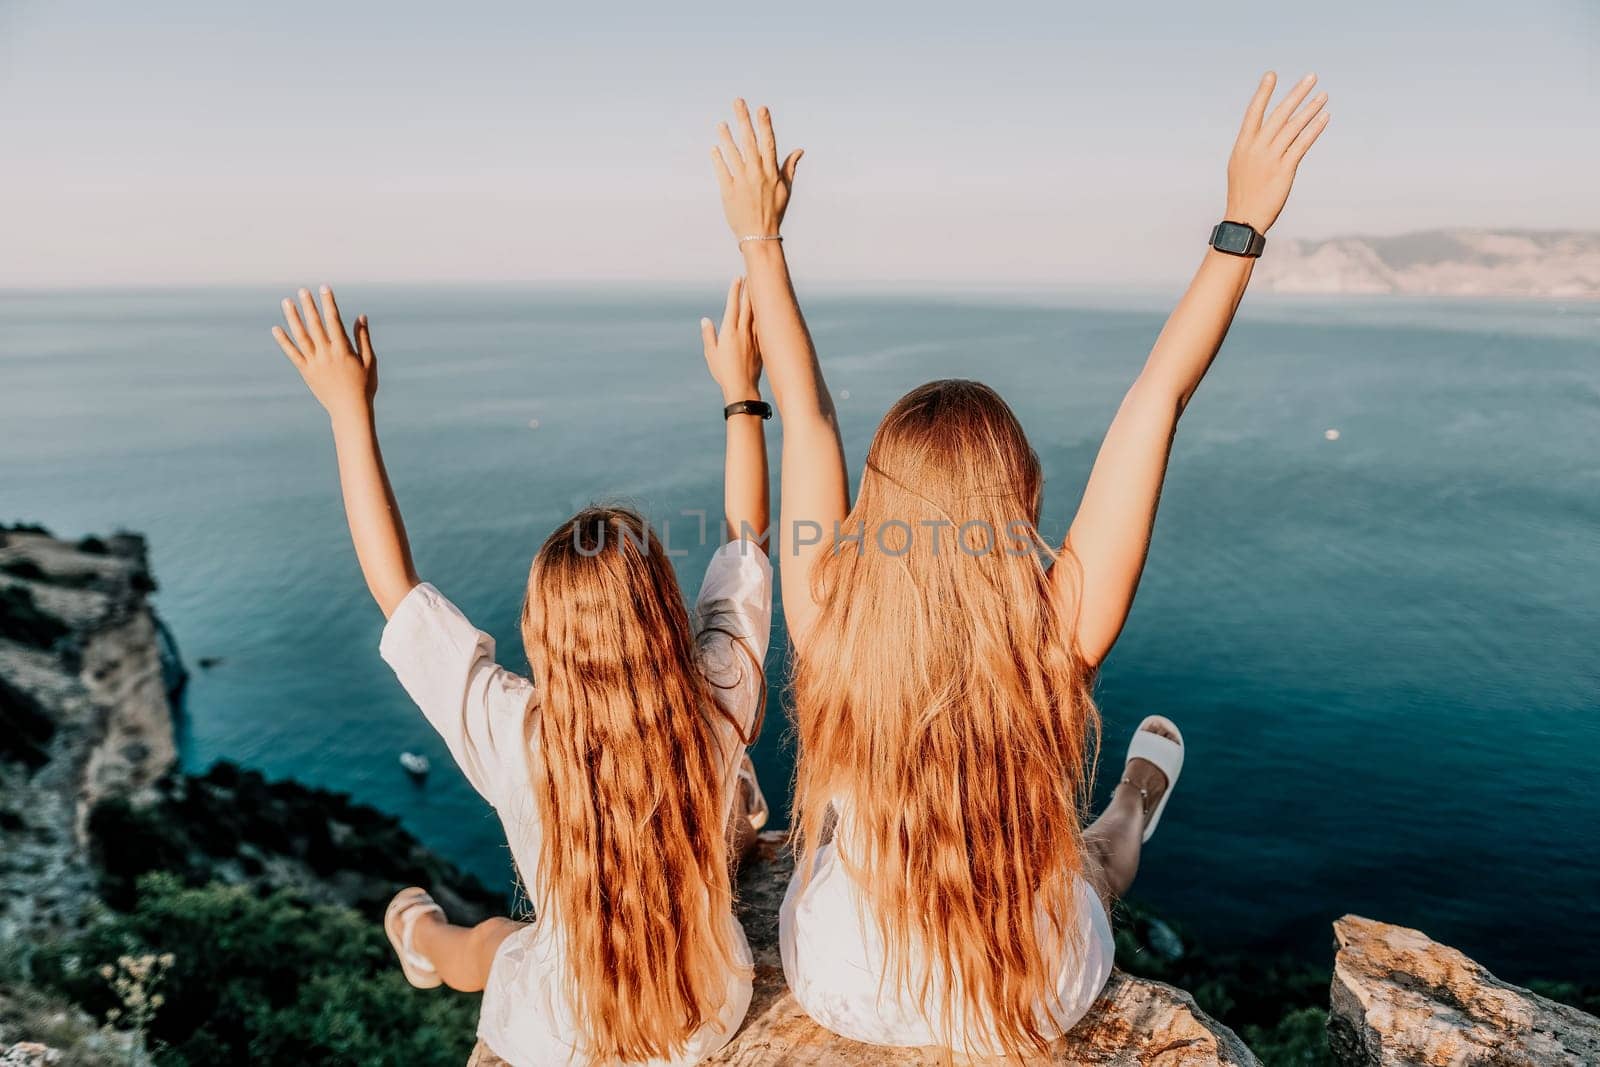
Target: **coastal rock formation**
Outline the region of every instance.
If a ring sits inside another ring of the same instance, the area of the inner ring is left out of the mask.
[[[87,852],[89,811],[108,796],[143,796],[176,762],[169,688],[173,667],[164,657],[158,623],[145,600],[152,588],[143,539],[130,535],[70,543],[57,540],[38,530],[0,530],[0,940],[74,925],[95,895],[95,879]]]
[[[809,1064],[818,1067],[851,1067],[882,1064],[931,1065],[945,1062],[933,1050],[889,1049],[848,1041],[820,1028],[806,1016],[785,986],[778,952],[777,915],[792,868],[792,857],[781,832],[762,836],[758,857],[743,868],[740,881],[741,915],[756,961],[755,993],[743,1030],[711,1063],[740,1067],[777,1064]],[[1088,1017],[1055,1045],[1051,1062],[1112,1067],[1196,1067],[1203,1065],[1256,1065],[1259,1061],[1230,1029],[1205,1015],[1188,994],[1170,986],[1116,972]]]
[[[1426,231],[1386,237],[1337,237],[1318,241],[1270,240],[1257,274],[1257,285],[1266,291],[1302,294],[1387,294],[1574,299],[1600,299],[1600,233],[1579,231],[1494,231],[1461,229]]]
[[[172,699],[183,673],[146,598],[153,588],[142,539],[129,535],[64,543],[37,529],[0,528],[0,959],[17,943],[38,947],[81,928],[102,902],[117,910],[131,903],[139,876],[161,870],[172,885],[289,888],[296,898],[350,906],[373,918],[398,884],[427,885],[459,922],[504,913],[506,901],[428,851],[393,818],[342,796],[222,763],[200,776],[176,770]],[[1415,931],[1350,916],[1335,925],[1339,946],[1328,1026],[1329,1047],[1346,1064],[1528,1065],[1600,1063],[1600,1019],[1497,980],[1478,964]],[[793,863],[782,834],[767,834],[740,876],[740,910],[756,959],[756,993],[744,1027],[712,1063],[745,1067],[772,1064],[943,1064],[935,1051],[882,1049],[841,1039],[812,1024],[786,990],[779,958],[776,919]],[[1258,1059],[1229,1028],[1207,1016],[1180,988],[1117,971],[1088,1017],[1053,1047],[1052,1063],[1151,1067],[1258,1064]],[[135,1037],[103,1025],[94,987],[30,986],[0,974],[0,1064],[149,1062]],[[1167,963],[1194,960],[1167,930],[1162,951],[1151,919],[1126,926],[1151,926],[1150,950]],[[380,933],[348,912],[320,908],[378,939],[375,954],[388,964]],[[469,1015],[439,1024],[453,1042],[471,1041]],[[1282,1000],[1286,983],[1271,971],[1257,985]],[[1200,990],[1200,971],[1157,971]],[[372,988],[354,971],[344,975],[348,996]],[[1321,1056],[1319,1017],[1306,1021]],[[1271,1034],[1245,1016],[1253,1041]],[[432,1053],[398,1062],[440,1062]],[[272,1033],[300,1034],[289,1024]]]
[[[1470,1067],[1480,1065],[1580,1067],[1600,1063],[1600,1019],[1504,982],[1456,950],[1433,941],[1418,931],[1351,915],[1333,924],[1338,947],[1331,993],[1329,1044],[1340,1063],[1351,1065]]]
[[[142,538],[127,534],[67,543],[36,528],[0,529],[0,944],[57,934],[80,925],[92,903],[103,899],[117,908],[131,905],[136,878],[149,871],[172,871],[194,885],[212,881],[294,890],[311,901],[348,905],[377,916],[397,885],[424,884],[462,921],[474,922],[506,911],[508,901],[429,852],[392,817],[333,793],[290,781],[268,782],[258,773],[222,763],[201,776],[176,772],[173,700],[185,676],[171,643],[146,598],[155,589]]]

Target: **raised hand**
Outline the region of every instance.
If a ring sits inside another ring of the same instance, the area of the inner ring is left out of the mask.
[[[776,239],[789,202],[800,151],[792,151],[780,164],[770,115],[764,107],[754,123],[743,99],[734,102],[738,141],[726,123],[719,126],[720,148],[711,150],[727,221],[739,241],[761,362],[783,420],[782,517],[778,539],[784,608],[792,641],[802,643],[818,612],[809,578],[811,566],[825,550],[821,540],[800,537],[802,531],[832,529],[849,511],[848,480],[835,410],[794,292],[782,243]],[[746,415],[730,420],[730,440],[738,425],[760,423]],[[729,503],[730,526],[738,508]]]
[[[769,483],[763,419],[749,412],[735,413],[726,419],[726,439],[724,491],[725,529],[729,541],[745,538],[755,541],[765,553],[769,519]],[[737,277],[730,286],[720,332],[707,317],[700,321],[707,366],[722,390],[724,405],[760,400],[759,381],[763,365],[754,330],[753,310],[745,280]]]
[[[1267,110],[1276,82],[1275,73],[1265,73],[1248,107],[1228,165],[1227,220],[1246,223],[1262,234],[1276,221],[1287,200],[1298,165],[1329,123],[1329,113],[1323,109],[1329,96],[1324,91],[1307,100],[1317,81],[1315,74],[1305,75],[1268,115]]]
[[[761,357],[755,334],[752,306],[744,281],[741,277],[731,283],[720,332],[708,317],[701,320],[701,330],[706,362],[712,376],[722,390],[726,403],[759,398],[759,380],[762,368]]]
[[[1106,434],[1066,542],[1078,566],[1057,566],[1053,572],[1062,610],[1078,613],[1077,649],[1089,666],[1098,665],[1117,640],[1140,581],[1178,419],[1194,395],[1223,342],[1250,279],[1255,259],[1208,250],[1187,291],[1174,309]],[[1327,125],[1326,93],[1307,100],[1317,81],[1311,74],[1302,79],[1269,114],[1265,113],[1277,80],[1271,72],[1264,76],[1248,108],[1228,166],[1227,218],[1265,233],[1284,208],[1298,164]]]
[[[378,385],[377,367],[366,316],[357,318],[354,345],[346,332],[332,290],[326,286],[320,289],[321,313],[309,290],[303,288],[298,291],[298,305],[288,297],[281,302],[288,329],[274,327],[271,333],[284,353],[295,366],[315,397],[331,416],[361,413],[370,407]]]
[[[794,150],[779,164],[770,113],[766,107],[760,107],[755,124],[744,99],[736,99],[734,105],[738,142],[726,121],[718,124],[720,147],[711,151],[719,184],[725,216],[736,237],[777,237],[788,204],[796,169],[804,150]]]
[[[377,366],[365,315],[357,319],[355,345],[347,335],[332,290],[325,286],[320,289],[321,312],[308,289],[299,289],[297,302],[287,298],[281,303],[288,329],[276,326],[271,333],[330,417],[346,514],[361,569],[371,592],[387,618],[418,582],[400,514],[380,453],[372,404],[377,388]]]

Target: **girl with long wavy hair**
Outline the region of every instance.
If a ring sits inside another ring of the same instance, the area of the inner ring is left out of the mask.
[[[691,615],[662,544],[639,514],[617,507],[587,507],[550,534],[530,566],[521,627],[530,673],[521,677],[496,664],[494,642],[414,572],[406,535],[379,451],[375,427],[376,361],[365,316],[357,320],[353,344],[329,289],[283,302],[286,326],[273,334],[331,418],[347,517],[364,577],[387,618],[381,653],[500,820],[537,918],[526,923],[497,918],[469,928],[451,925],[423,888],[403,889],[389,906],[384,926],[412,985],[483,992],[479,1047],[518,1067],[612,1063],[693,1064],[727,1043],[745,1015],[751,995],[752,956],[734,912],[729,865],[766,814],[744,749],[759,731],[765,692],[762,667],[771,619],[771,572],[765,549],[768,485],[758,387],[761,365],[742,282],[733,283],[720,332],[702,321],[706,360],[728,403],[724,508],[730,541],[714,554]]]
[[[971,381],[935,381],[912,390],[889,410],[872,440],[853,506],[835,411],[791,285],[780,233],[800,153],[778,156],[770,115],[735,102],[735,130],[723,123],[714,160],[725,212],[743,253],[760,344],[783,424],[779,566],[791,645],[799,753],[793,811],[800,855],[780,919],[780,943],[789,987],[814,1020],[845,1037],[885,1045],[937,1045],[971,1054],[1040,1055],[1088,1010],[1110,973],[1114,948],[1106,909],[1129,885],[1183,763],[1182,737],[1170,720],[1151,715],[1137,729],[1108,809],[1082,829],[1099,734],[1091,682],[1122,628],[1141,575],[1176,424],[1222,344],[1265,234],[1286,202],[1296,168],[1328,121],[1309,75],[1268,113],[1275,79],[1268,74],[1247,109],[1228,167],[1228,214],[1110,426],[1065,541],[1052,542],[1038,530],[1044,475],[1017,419],[995,391]]]

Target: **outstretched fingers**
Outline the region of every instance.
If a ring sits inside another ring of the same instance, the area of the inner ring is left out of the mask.
[[[1268,113],[1260,115],[1274,92],[1275,77],[1269,72],[1262,80],[1249,104],[1243,128],[1228,161],[1228,219],[1247,223],[1260,233],[1265,233],[1279,217],[1288,199],[1298,164],[1327,123],[1328,92],[1316,92],[1317,76],[1309,73],[1294,84]]]
[[[742,169],[746,162],[735,142],[730,128],[726,122],[718,122],[718,134],[721,151],[726,167],[731,171],[736,168]]]
[[[1315,86],[1317,79],[1316,74],[1307,74],[1296,85],[1273,109],[1264,120],[1261,131],[1263,136],[1270,142],[1275,140],[1281,129]]]
[[[702,317],[700,324],[701,333],[705,357],[709,361],[713,358],[717,344],[716,327],[709,317]]]
[[[296,346],[282,327],[272,327],[271,334],[287,358],[298,367],[304,362],[305,357]]]
[[[781,171],[785,184],[792,186],[799,162],[804,154],[804,149],[794,149],[786,158],[782,166]]]
[[[746,164],[761,163],[761,155],[749,107],[743,98],[737,98],[734,102],[735,119],[738,125],[739,145]]]
[[[375,354],[371,340],[369,323],[366,315],[362,314],[357,320],[355,333],[357,351],[364,365],[370,368],[375,363]]]
[[[326,344],[328,339],[324,326],[312,295],[309,289],[302,288],[298,291],[300,307],[306,331],[314,345]]]
[[[733,178],[722,152],[719,148],[713,147],[710,151],[721,195],[725,197],[729,194],[733,186]]]
[[[323,285],[320,290],[322,318],[327,336],[330,341],[336,337],[343,341],[348,337],[344,328],[333,292],[329,286]]]
[[[740,305],[743,298],[743,278],[735,278],[730,286],[719,336],[724,337],[737,336],[736,332],[739,326]]]
[[[1248,105],[1241,125],[1240,134],[1241,140],[1251,137],[1260,130],[1268,103],[1276,84],[1276,72],[1268,71],[1263,76],[1253,97]]]
[[[303,358],[314,354],[315,350],[311,337],[302,320],[299,309],[291,299],[285,297],[280,304],[288,328],[288,332]]]
[[[1320,92],[1290,117],[1271,143],[1271,147],[1280,154],[1286,151],[1290,143],[1318,116],[1328,99],[1327,92]]]
[[[1285,156],[1293,166],[1297,166],[1328,125],[1331,117],[1330,113],[1321,109],[1318,114],[1305,126],[1287,147]]]
[[[773,239],[777,237],[789,201],[792,181],[800,153],[794,150],[787,158],[779,157],[771,112],[765,107],[754,110],[742,98],[734,100],[733,119],[716,124],[718,142],[713,151],[713,165],[717,177],[725,217],[734,234],[741,239],[754,236]]]
[[[771,176],[776,176],[778,172],[778,163],[776,153],[776,141],[770,111],[767,107],[763,106],[758,111],[759,153],[763,169]]]

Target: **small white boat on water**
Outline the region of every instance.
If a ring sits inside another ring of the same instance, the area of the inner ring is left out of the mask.
[[[410,752],[402,752],[399,757],[400,764],[409,774],[418,779],[426,778],[430,770],[430,763],[426,756]]]

